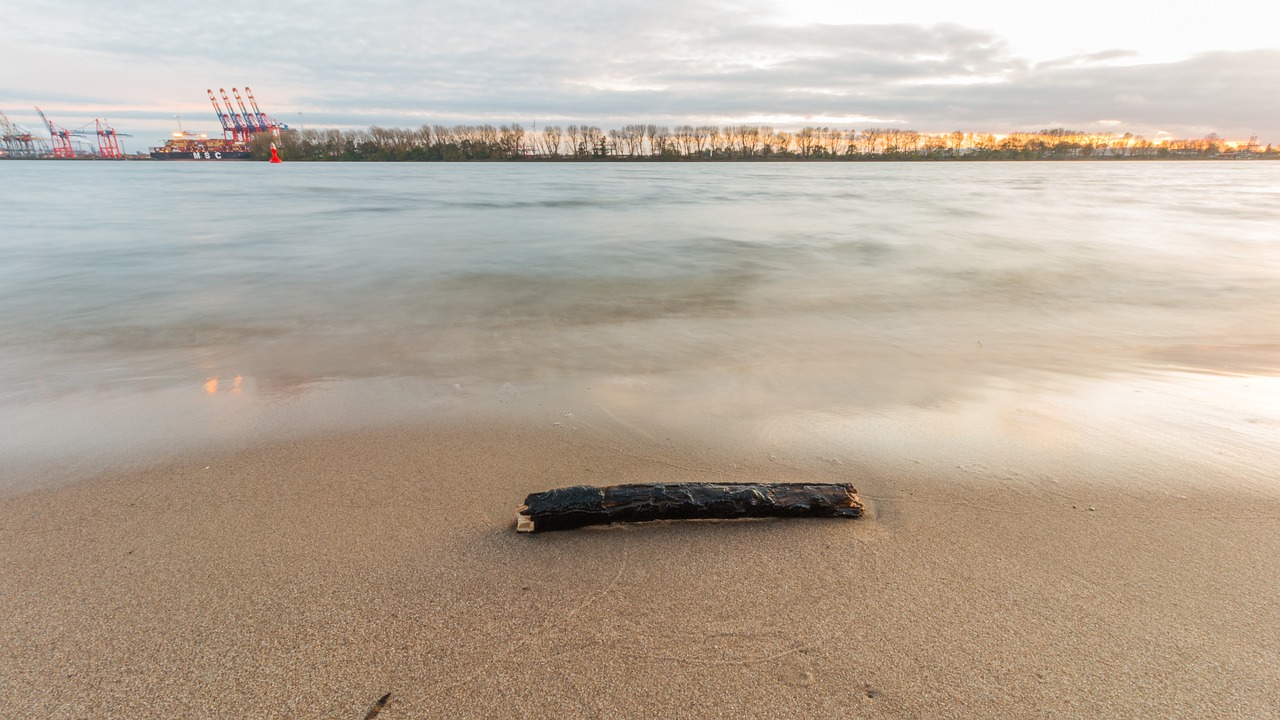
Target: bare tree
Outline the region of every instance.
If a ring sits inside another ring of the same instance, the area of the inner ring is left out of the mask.
[[[544,147],[544,151],[553,158],[560,155],[563,132],[559,126],[545,126],[543,129]]]
[[[805,127],[795,134],[794,141],[801,157],[809,157],[818,145],[818,136],[817,129],[812,127]]]
[[[793,134],[785,131],[779,131],[770,135],[766,140],[772,154],[781,155],[787,155],[792,151],[792,147],[794,143],[794,138]]]
[[[510,126],[504,125],[500,127],[497,144],[502,154],[506,157],[522,157],[526,151],[525,132],[522,126],[517,123]]]
[[[582,143],[582,134],[578,125],[569,125],[566,132],[569,142],[569,154],[573,156],[581,156],[585,153],[585,149]]]
[[[581,128],[583,149],[582,154],[600,157],[607,154],[606,136],[604,132],[601,128],[593,126],[582,126]]]
[[[687,157],[693,154],[696,146],[694,141],[695,129],[689,125],[679,125],[674,130],[674,137],[679,153],[683,156]]]
[[[671,130],[664,126],[632,124],[606,131],[591,125],[570,125],[567,133],[557,126],[545,126],[540,134],[529,134],[518,124],[495,127],[489,125],[423,126],[415,129],[374,126],[364,130],[312,130],[295,133],[283,140],[291,157],[302,159],[401,160],[510,158],[526,156],[531,148],[543,156],[606,157],[679,156],[705,159],[767,157],[837,158],[858,155],[920,155],[932,158],[954,157],[976,151],[983,157],[1025,158],[1086,156],[1092,154],[1123,156],[1186,156],[1214,154],[1237,146],[1212,133],[1197,139],[1167,139],[1158,144],[1134,134],[1096,133],[1057,128],[995,136],[989,133],[922,133],[909,129],[869,128],[861,132],[827,127],[806,127],[795,133],[744,124],[721,127],[680,125]],[[1238,145],[1240,151],[1259,151],[1256,137]]]
[[[669,128],[665,126],[648,125],[648,130],[650,149],[651,155],[660,156],[666,154],[669,150],[673,150],[671,134]]]
[[[719,133],[719,128],[715,126],[698,126],[694,132],[694,140],[697,154],[701,156],[710,153],[715,136]]]
[[[867,128],[862,131],[859,136],[860,140],[859,144],[862,154],[880,154],[882,151],[882,144],[885,131],[879,128]]]
[[[860,133],[855,129],[850,129],[845,132],[845,145],[844,154],[847,156],[853,156],[859,154]]]
[[[744,157],[755,157],[759,152],[762,143],[761,132],[761,128],[754,126],[748,126],[745,130],[742,136],[742,148]]]

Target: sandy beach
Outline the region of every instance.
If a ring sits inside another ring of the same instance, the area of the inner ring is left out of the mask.
[[[380,695],[392,693],[381,717],[1215,717],[1274,717],[1280,655],[1280,492],[1261,483],[1242,484],[1175,457],[1114,457],[1118,443],[1089,456],[1061,452],[1033,468],[1016,452],[949,458],[948,451],[843,459],[784,445],[757,452],[622,431],[584,417],[581,425],[457,422],[337,434],[189,461],[6,497],[0,504],[0,706],[7,717],[362,717]],[[862,519],[661,523],[528,536],[513,532],[512,511],[527,492],[571,484],[701,480],[852,481],[870,508]]]
[[[0,288],[0,718],[363,718],[389,692],[379,718],[1280,718],[1280,252],[1280,163],[899,163],[550,165],[294,163],[181,170],[164,164],[8,163],[13,195],[0,211],[7,262]],[[862,518],[656,523],[533,535],[515,533],[515,510],[529,493],[575,484],[695,482],[850,482],[869,508]],[[76,197],[56,214],[31,214],[51,197]],[[182,213],[155,213],[157,197],[182,197]]]

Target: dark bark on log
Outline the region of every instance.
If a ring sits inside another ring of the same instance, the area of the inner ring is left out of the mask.
[[[623,522],[681,519],[723,519],[777,517],[833,517],[856,518],[862,514],[863,506],[852,485],[825,483],[676,483],[672,484],[635,484],[604,487],[574,486],[528,495],[523,506],[517,509],[517,530],[521,532],[540,532]]]

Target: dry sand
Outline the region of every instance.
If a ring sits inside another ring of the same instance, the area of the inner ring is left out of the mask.
[[[382,717],[745,717],[778,718],[1276,717],[1280,688],[1280,493],[1264,483],[1207,482],[1196,467],[1166,458],[1060,457],[1051,468],[1017,457],[902,456],[895,462],[719,450],[691,441],[550,425],[454,422],[309,439],[15,495],[0,502],[0,716],[53,718],[361,718],[380,695],[392,693]],[[513,511],[526,493],[564,484],[700,480],[852,481],[872,510],[864,519],[665,523],[528,536],[513,532]],[[1148,467],[1134,482],[1116,483],[1116,469]]]

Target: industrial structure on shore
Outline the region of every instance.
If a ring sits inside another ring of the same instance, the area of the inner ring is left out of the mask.
[[[98,118],[76,129],[67,129],[50,120],[37,105],[36,109],[49,135],[49,140],[11,122],[4,114],[0,112],[0,157],[21,158],[58,158],[95,157],[105,159],[119,159],[123,157],[119,142],[119,137],[131,137],[127,134],[118,132],[104,120]],[[90,138],[94,140],[93,146],[88,146],[82,138]]]
[[[248,159],[248,144],[258,135],[270,133],[274,138],[289,127],[262,112],[250,88],[245,85],[243,97],[238,88],[232,88],[233,104],[225,89],[219,88],[222,105],[211,88],[207,92],[223,132],[221,139],[185,132],[174,133],[164,146],[150,149],[149,157],[153,159]],[[4,114],[0,112],[0,158],[30,158],[71,159],[76,158],[123,159],[125,155],[118,139],[132,135],[116,131],[105,119],[98,118],[75,129],[69,129],[54,122],[37,105],[36,110],[44,127],[41,132],[32,132],[11,122]]]
[[[225,111],[219,104],[212,90],[208,88],[207,93],[223,130],[225,140],[248,142],[261,133],[270,133],[277,138],[281,130],[287,130],[288,126],[265,114],[261,111],[250,88],[245,85],[245,94],[252,108],[252,113],[247,109],[238,89],[233,87],[231,91],[241,112],[236,114],[225,89],[220,88],[219,92],[225,106]]]
[[[218,89],[222,100],[220,104],[212,89],[207,89],[208,97],[223,130],[223,137],[219,139],[180,131],[173,134],[164,145],[150,149],[150,158],[158,160],[202,160],[206,161],[245,160],[250,158],[250,142],[259,135],[268,134],[277,138],[282,130],[288,130],[287,126],[262,112],[250,88],[246,85],[245,93],[252,111],[247,106],[238,89],[233,87],[231,91],[237,104],[233,106],[225,88]]]

